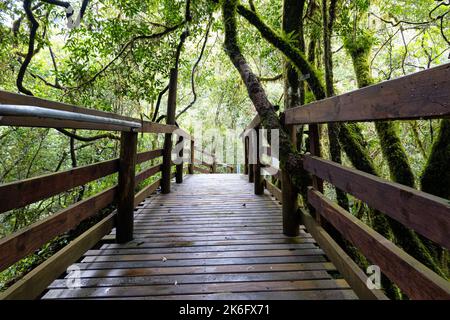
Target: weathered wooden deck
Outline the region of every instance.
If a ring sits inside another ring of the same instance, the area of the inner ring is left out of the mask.
[[[309,234],[302,230],[299,237],[289,238],[282,235],[281,220],[281,206],[268,195],[258,196],[253,194],[253,185],[247,182],[247,177],[235,174],[188,175],[183,184],[173,186],[173,192],[166,195],[159,194],[145,200],[136,210],[135,223],[135,240],[126,244],[104,243],[98,245],[97,249],[88,251],[77,265],[80,269],[81,288],[68,289],[66,279],[55,280],[44,295],[43,299],[59,299],[72,298],[90,299],[94,298],[121,299],[356,299],[355,295],[345,280],[337,278],[336,270]]]

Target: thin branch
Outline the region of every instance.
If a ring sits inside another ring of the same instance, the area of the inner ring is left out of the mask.
[[[151,120],[153,122],[155,122],[158,114],[159,112],[161,102],[163,95],[167,92],[169,88],[169,84],[167,84],[165,88],[163,90],[162,89],[158,95],[157,102],[155,108],[155,110],[153,116]]]
[[[125,45],[123,45],[118,54],[108,63],[96,73],[93,77],[86,81],[74,87],[71,87],[70,90],[75,90],[85,86],[92,83],[104,72],[120,58],[125,52],[127,48],[131,46],[135,42],[141,40],[151,40],[160,38],[176,30],[180,27],[184,25],[187,21],[184,21],[176,25],[168,28],[161,32],[148,35],[141,35],[134,37],[128,41]]]
[[[31,4],[32,0],[24,0],[24,9],[26,13],[27,18],[30,23],[30,29],[28,47],[28,51],[26,56],[21,66],[17,77],[16,84],[19,91],[25,94],[33,96],[32,92],[23,86],[23,81],[27,68],[30,63],[34,53],[34,46],[36,35],[37,30],[39,26],[38,20],[37,22],[32,11]]]
[[[210,29],[213,21],[212,14],[211,14],[209,18],[210,19],[208,23],[207,27],[203,44],[201,50],[200,54],[194,65],[192,69],[191,76],[191,86],[193,95],[193,99],[182,111],[177,114],[176,119],[177,119],[194,105],[197,99],[197,95],[195,89],[195,73],[198,66],[203,56],[209,36]]]
[[[271,77],[261,77],[263,76],[257,77],[259,81],[264,82],[271,82],[279,80],[282,78],[283,74],[279,74]]]
[[[72,133],[64,129],[58,128],[56,128],[56,130],[65,135],[71,138],[81,141],[88,142],[106,138],[107,139],[120,140],[120,137],[117,136],[111,133],[100,134],[100,135],[90,137],[86,137],[80,136],[74,133]]]

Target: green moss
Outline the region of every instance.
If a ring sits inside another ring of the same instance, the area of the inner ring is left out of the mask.
[[[391,179],[396,182],[412,187],[414,187],[414,176],[404,149],[399,138],[394,122],[376,122],[375,125],[384,158],[388,163]],[[379,213],[374,214],[373,228],[385,236],[385,233],[379,231],[389,230],[384,228],[390,227],[394,236],[394,241],[408,253],[420,261],[428,267],[440,275],[445,276],[432,252],[419,237],[416,233],[394,220]],[[374,81],[370,73],[369,57],[371,48],[373,43],[373,39],[369,33],[360,33],[359,36],[344,38],[344,44],[345,48],[351,57],[353,62],[355,74],[360,88],[373,84]],[[369,158],[365,158],[360,144],[352,147],[349,158],[360,163],[352,163],[359,169],[375,175],[375,170]],[[354,132],[349,131],[348,135],[353,135],[354,140],[358,140],[359,134],[355,128]],[[354,159],[357,157],[362,157],[362,159]],[[351,147],[347,146],[346,152]],[[449,158],[447,153],[447,163]]]
[[[412,187],[415,185],[414,176],[406,155],[405,151],[398,136],[396,125],[392,122],[379,121],[375,123],[375,127],[380,140],[383,154],[387,160],[391,178],[392,180],[404,185]]]
[[[438,136],[434,143],[429,157],[421,178],[421,187],[423,191],[446,199],[450,199],[450,119],[443,119],[441,122]]]

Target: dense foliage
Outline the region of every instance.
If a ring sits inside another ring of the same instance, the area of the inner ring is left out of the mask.
[[[208,0],[108,0],[70,1],[77,16],[82,5],[87,5],[78,27],[68,28],[65,8],[50,0],[19,1],[3,0],[0,4],[0,90],[24,93],[96,109],[155,120],[165,114],[169,70],[177,64],[179,69],[178,112],[188,107],[176,120],[181,127],[191,130],[196,122],[202,122],[204,129],[217,128],[222,132],[230,128],[242,128],[253,118],[255,111],[244,83],[223,48],[225,37],[220,1]],[[242,1],[235,15],[241,52],[259,79],[271,103],[286,107],[285,62],[294,60],[298,53],[308,64],[318,81],[315,87],[299,75],[302,99],[306,103],[316,100],[319,84],[326,93],[326,65],[332,66],[332,86],[337,94],[449,62],[450,46],[450,5],[449,1],[411,0],[394,1],[364,0],[305,0],[301,24],[303,34],[283,31],[283,0],[260,0],[256,1]],[[361,142],[374,172],[383,177],[414,186],[447,198],[450,180],[448,164],[441,163],[450,156],[450,125],[442,121],[400,121],[385,129],[370,123],[347,128],[354,138]],[[85,141],[71,138],[57,130],[0,127],[0,184],[113,158],[118,154],[117,136],[99,137],[102,132],[77,130],[75,135],[92,138]],[[0,215],[0,237],[6,236],[65,207],[115,183],[117,177],[111,176],[29,206]],[[0,274],[0,287],[37,264],[66,242],[67,235],[57,239],[44,248]],[[432,265],[444,278],[449,276],[449,261],[447,252],[429,243]],[[325,63],[323,6],[335,7],[335,13],[329,15],[334,25],[330,30],[331,64]],[[350,211],[371,225],[376,214],[357,200],[350,198]],[[161,140],[154,135],[139,136],[139,151],[161,147]],[[383,141],[401,141],[399,161],[392,161]],[[352,150],[341,137],[342,163],[359,167],[352,157]],[[330,142],[327,137],[328,126],[321,126],[324,157],[330,157]],[[394,173],[411,171],[410,183],[399,181]],[[180,37],[189,33],[181,49],[178,64],[177,49],[180,45]],[[392,169],[403,160],[408,168]],[[327,195],[336,198],[335,191],[327,186]],[[435,174],[442,174],[442,181],[436,181]],[[425,186],[439,184],[436,190]],[[390,296],[402,297],[398,291]],[[420,181],[425,170],[427,179]],[[33,18],[39,26],[33,29]],[[237,6],[238,1],[226,1]]]

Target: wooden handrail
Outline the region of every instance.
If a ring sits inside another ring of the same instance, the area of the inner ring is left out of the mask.
[[[39,248],[43,245],[57,236],[72,229],[84,220],[94,215],[100,210],[113,203],[117,194],[117,184],[91,197],[76,203],[48,217],[4,238],[0,239],[0,271],[4,269]],[[155,191],[160,184],[160,179],[159,179],[136,194],[134,204],[135,206]],[[161,171],[161,165],[157,165],[142,171],[135,176],[135,185]],[[140,153],[148,158],[149,152]]]
[[[407,227],[416,231],[426,237],[445,247],[450,248],[450,203],[446,200],[409,187],[380,178],[352,168],[345,167],[334,162],[316,157],[305,155],[303,162],[304,169],[311,173],[329,182],[335,186],[367,203],[370,206],[383,212]]]
[[[6,184],[0,186],[0,213],[27,205],[50,197],[73,188],[114,173],[118,171],[119,165],[118,159],[114,159],[106,161],[55,173],[45,175]]]
[[[27,205],[50,197],[73,188],[112,174],[118,171],[119,159],[116,158],[111,160],[96,163],[64,171],[48,174],[27,179],[0,185],[0,213]],[[137,154],[137,164],[142,163],[156,158],[162,156],[162,149],[143,152]]]
[[[178,128],[174,125],[169,125],[151,122],[131,117],[124,116],[113,113],[92,109],[77,106],[30,96],[8,92],[0,90],[0,104],[7,104],[28,106],[32,106],[54,110],[64,111],[118,120],[128,121],[138,123],[142,126],[133,130],[145,133],[170,133]],[[123,131],[130,131],[131,128],[124,126],[120,126],[112,124],[105,124],[93,123],[85,121],[76,121],[57,119],[52,119],[40,117],[18,116],[4,116],[0,118],[0,125],[5,126],[39,127],[54,128],[68,128],[94,130]]]
[[[307,105],[285,110],[285,124],[303,124],[358,121],[394,120],[409,119],[441,118],[450,116],[450,64],[445,64],[396,79],[387,81],[330,98],[314,102]]]
[[[310,188],[308,192],[308,200],[322,216],[336,228],[345,238],[362,251],[369,260],[378,265],[383,272],[413,299],[450,299],[450,283],[409,255],[345,210],[325,197],[322,193]]]
[[[106,190],[91,197],[76,203],[62,210],[19,231],[0,239],[0,271],[8,267],[27,255],[32,253],[36,250],[56,237],[78,226],[80,222],[92,216],[113,202],[117,191],[117,185]]]

